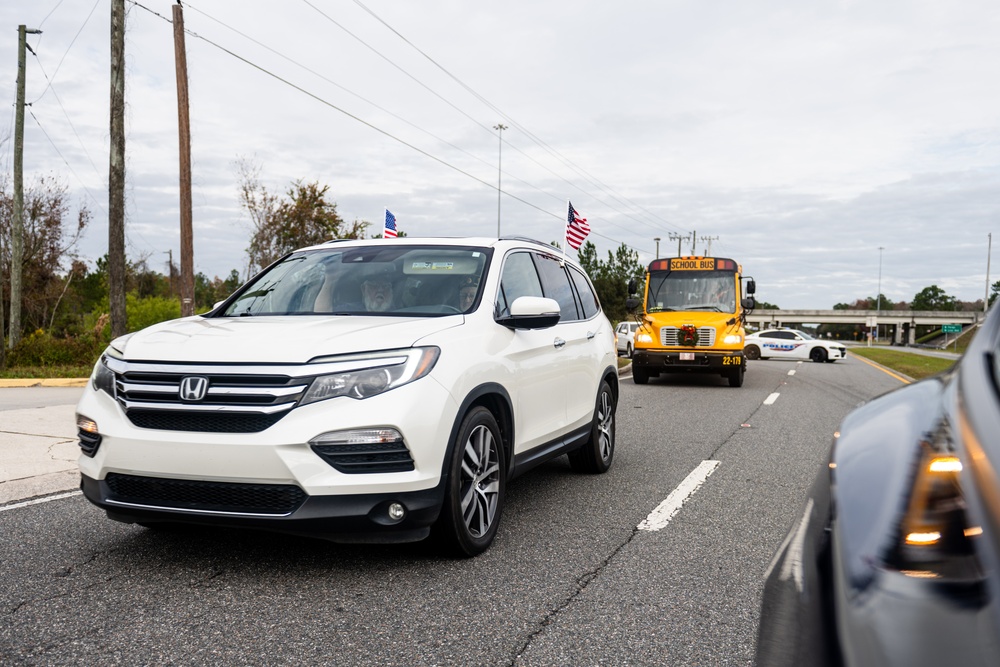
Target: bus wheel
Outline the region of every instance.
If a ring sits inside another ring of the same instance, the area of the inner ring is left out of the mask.
[[[743,384],[745,371],[743,365],[741,365],[735,370],[730,372],[728,376],[729,384],[732,387],[741,387]]]
[[[633,380],[635,384],[644,385],[648,383],[649,377],[649,372],[644,368],[637,367],[633,363]]]

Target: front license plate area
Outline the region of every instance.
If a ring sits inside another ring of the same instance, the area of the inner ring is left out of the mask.
[[[695,354],[692,352],[682,352],[678,354],[681,361],[695,361]]]

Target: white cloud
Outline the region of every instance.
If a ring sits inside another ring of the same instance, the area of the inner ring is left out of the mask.
[[[581,2],[572,6],[547,0],[517,0],[493,7],[447,0],[389,0],[365,5],[440,65],[440,69],[372,17],[360,3],[309,4],[220,1],[185,3],[192,137],[196,269],[215,276],[243,266],[248,230],[236,198],[236,158],[257,158],[269,189],[283,193],[296,178],[326,183],[344,219],[377,220],[384,205],[394,209],[402,228],[415,235],[495,234],[497,135],[491,127],[501,120],[511,128],[503,134],[503,232],[557,239],[567,197],[589,218],[601,256],[624,241],[650,260],[659,236],[661,254],[674,254],[671,232],[716,237],[712,252],[735,258],[756,278],[761,298],[786,308],[823,308],[877,293],[881,252],[883,294],[903,301],[933,282],[964,301],[983,297],[987,238],[1000,214],[997,188],[1000,171],[1000,93],[992,83],[1000,72],[1000,6],[987,0],[819,3]],[[14,99],[16,24],[45,30],[29,40],[39,57],[28,57],[28,99],[39,122],[25,121],[26,178],[55,171],[96,215],[82,250],[92,259],[105,253],[108,160],[109,2],[101,0],[85,25],[92,4],[43,0],[0,6],[7,32],[0,77],[11,83],[0,94],[9,109]],[[130,3],[127,38],[129,251],[163,262],[169,249],[178,252],[176,100],[172,27],[160,17]],[[142,5],[169,18],[173,2],[151,0]],[[499,109],[490,108],[451,77],[457,78]],[[248,60],[241,62],[206,39]]]

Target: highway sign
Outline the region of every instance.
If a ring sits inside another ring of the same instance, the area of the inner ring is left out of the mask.
[[[946,324],[942,326],[942,333],[960,333],[963,327],[959,324]]]

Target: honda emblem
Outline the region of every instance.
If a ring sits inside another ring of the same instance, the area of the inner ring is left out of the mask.
[[[179,396],[182,401],[199,401],[205,398],[209,383],[207,378],[196,376],[185,376],[180,382]]]

